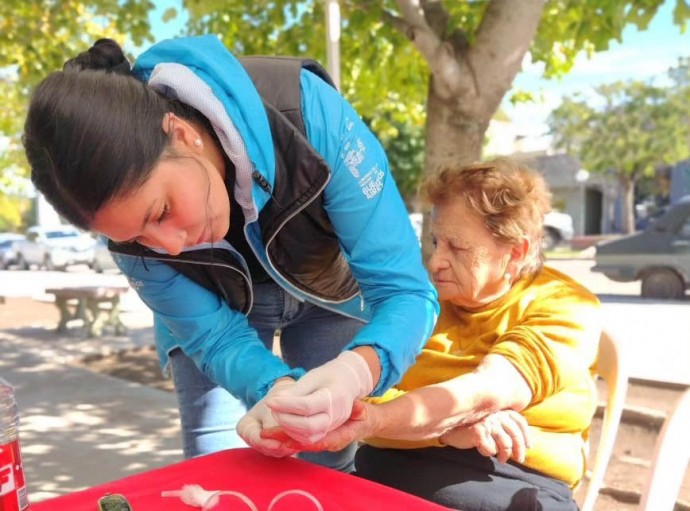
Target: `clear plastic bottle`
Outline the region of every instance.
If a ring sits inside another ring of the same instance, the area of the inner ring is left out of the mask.
[[[0,377],[0,511],[23,511],[28,509],[28,500],[20,449],[18,428],[19,420],[14,388]]]

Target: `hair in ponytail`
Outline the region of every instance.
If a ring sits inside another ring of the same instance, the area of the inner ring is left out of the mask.
[[[103,205],[136,189],[147,180],[169,145],[168,137],[162,127],[163,116],[170,111],[184,118],[200,122],[210,130],[209,122],[193,108],[163,96],[130,74],[131,67],[119,45],[110,39],[99,39],[89,50],[66,62],[62,71],[53,72],[39,84],[32,95],[24,128],[23,141],[30,167],[32,182],[60,214],[72,224],[87,229],[98,211]]]

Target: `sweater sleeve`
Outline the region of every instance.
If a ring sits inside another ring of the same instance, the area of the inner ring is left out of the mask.
[[[526,380],[532,392],[532,404],[536,404],[551,396],[567,385],[581,378],[595,362],[601,330],[602,318],[598,299],[584,288],[571,286],[562,283],[558,288],[547,294],[538,297],[529,305],[522,320],[502,335],[491,349],[491,353],[500,354],[510,361]]]
[[[346,349],[362,346],[374,346],[380,358],[382,373],[373,395],[379,395],[399,381],[406,370],[412,365],[434,326],[438,312],[437,296],[423,265],[419,243],[410,223],[407,211],[390,172],[386,156],[379,142],[350,105],[330,86],[308,71],[303,71],[301,81],[304,119],[309,140],[328,163],[333,173],[325,191],[325,207],[365,300],[372,313],[370,322],[358,333]]]

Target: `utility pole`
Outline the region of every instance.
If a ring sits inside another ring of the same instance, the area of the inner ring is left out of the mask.
[[[340,90],[340,51],[339,46],[341,31],[341,24],[339,0],[325,0],[326,28],[326,36],[327,66],[329,73],[335,84],[337,89]]]

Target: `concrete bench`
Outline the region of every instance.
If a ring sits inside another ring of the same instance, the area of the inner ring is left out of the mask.
[[[74,320],[81,320],[89,338],[102,336],[104,326],[112,326],[116,335],[126,335],[127,330],[120,317],[120,296],[128,290],[129,286],[76,286],[72,287],[50,288],[45,290],[46,294],[51,294],[55,296],[55,303],[60,312],[60,320],[57,328],[58,332],[63,333],[67,331],[68,323]]]

